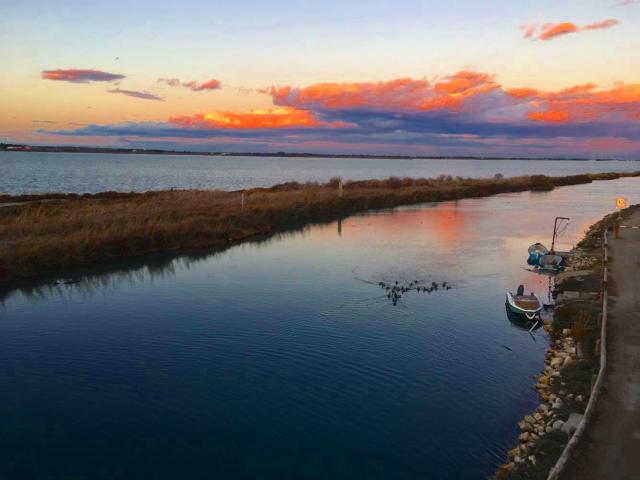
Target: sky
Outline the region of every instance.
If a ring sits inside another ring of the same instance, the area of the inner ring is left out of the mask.
[[[503,0],[288,1],[113,0],[109,2],[0,0],[0,142],[40,145],[90,145],[206,151],[348,153],[363,154],[439,156],[443,155],[617,158],[640,159],[640,0]]]

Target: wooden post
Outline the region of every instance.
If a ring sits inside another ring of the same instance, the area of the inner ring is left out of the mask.
[[[343,197],[343,184],[341,178],[338,183],[338,193],[339,197]]]
[[[241,194],[241,209],[243,210],[245,206],[245,194],[244,190]]]

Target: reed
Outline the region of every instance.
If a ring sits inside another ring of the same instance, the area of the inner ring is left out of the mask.
[[[244,207],[241,201],[242,193],[204,190],[176,190],[142,193],[106,192],[94,195],[52,195],[2,196],[0,202],[6,203],[23,201],[28,203],[0,208],[0,281],[7,282],[15,279],[57,272],[63,277],[65,269],[113,259],[155,252],[228,245],[252,237],[266,235],[314,221],[347,215],[359,211],[419,203],[487,196],[500,193],[537,190],[630,176],[640,176],[640,172],[625,174],[615,173],[552,177],[529,177],[477,179],[443,176],[436,179],[394,178],[388,179],[344,182],[342,196],[338,196],[339,177],[325,184],[292,182],[271,187],[244,191]]]

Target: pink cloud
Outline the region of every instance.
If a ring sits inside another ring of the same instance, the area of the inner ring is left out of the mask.
[[[167,84],[172,87],[183,87],[188,88],[195,92],[216,90],[222,88],[221,83],[218,79],[213,79],[200,83],[199,83],[194,80],[182,82],[177,78],[159,78],[158,82]]]
[[[42,71],[41,76],[44,79],[58,81],[64,81],[74,83],[83,83],[120,80],[125,78],[125,75],[111,73],[97,70],[85,69],[74,69],[68,69],[46,70]]]

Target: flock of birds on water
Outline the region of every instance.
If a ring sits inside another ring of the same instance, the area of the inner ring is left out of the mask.
[[[453,287],[448,282],[444,281],[439,284],[436,282],[431,282],[431,286],[420,285],[418,280],[411,282],[407,285],[401,285],[397,280],[392,284],[388,284],[382,281],[378,282],[378,285],[383,289],[387,291],[387,298],[392,300],[393,305],[395,305],[405,292],[414,291],[426,293],[430,293],[434,291],[438,291],[440,289],[445,290],[449,290]]]

